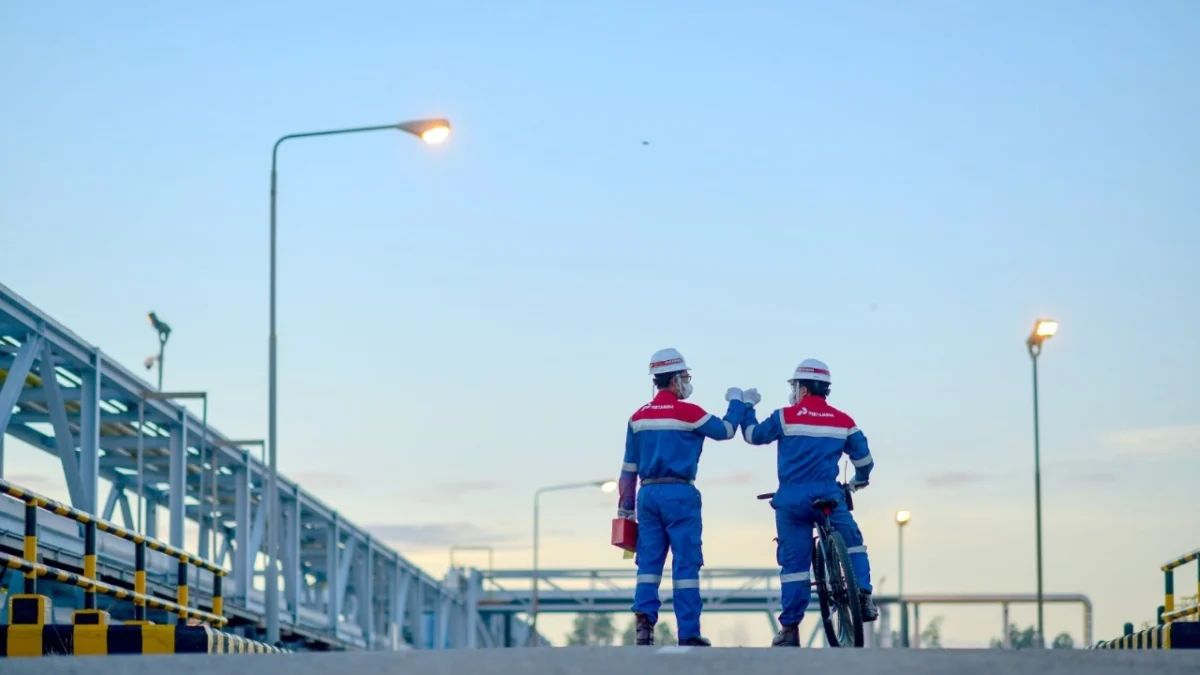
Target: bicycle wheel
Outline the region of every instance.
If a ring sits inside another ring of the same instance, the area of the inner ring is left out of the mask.
[[[836,615],[838,619],[836,638],[840,647],[862,647],[864,643],[864,628],[861,613],[860,589],[843,539],[839,532],[833,531],[828,540],[829,558],[827,562],[827,570],[831,588],[831,596],[836,602]],[[832,637],[827,626],[827,637]]]
[[[812,575],[813,585],[818,597],[821,619],[827,643],[831,647],[841,647],[839,633],[834,615],[836,604],[833,599],[832,589],[828,579],[823,543],[819,540],[814,540],[812,563]]]

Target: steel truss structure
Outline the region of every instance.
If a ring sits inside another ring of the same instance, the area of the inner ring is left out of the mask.
[[[0,476],[4,468],[5,434],[59,458],[73,507],[111,520],[118,511],[125,526],[156,538],[160,510],[166,510],[169,543],[231,571],[224,604],[236,627],[256,638],[264,623],[265,519],[266,469],[246,444],[226,437],[172,399],[206,397],[201,393],[161,393],[0,283]],[[280,530],[281,637],[287,647],[390,649],[495,646],[498,630],[484,623],[470,603],[481,582],[468,571],[453,570],[441,581],[430,576],[294,482],[280,476],[277,526]],[[82,542],[77,524],[49,515],[41,523],[48,559],[69,566],[82,557]],[[100,568],[118,581],[133,574],[133,551],[126,543],[104,535],[99,543]],[[21,533],[14,504],[0,504],[0,547],[12,548],[12,536]],[[508,624],[507,635],[514,643],[524,640],[525,622]],[[185,521],[199,529],[196,541],[185,541]],[[200,602],[205,602],[206,580],[199,578],[195,587]],[[106,496],[100,493],[105,482],[111,487]]]

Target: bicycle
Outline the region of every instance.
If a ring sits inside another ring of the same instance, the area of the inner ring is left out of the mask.
[[[831,526],[829,518],[837,506],[837,501],[832,499],[818,499],[813,501],[813,508],[821,514],[821,519],[815,524],[817,533],[814,538],[811,570],[813,585],[817,592],[825,634],[830,647],[862,647],[864,643],[864,628],[861,612],[860,589],[842,536]],[[843,492],[847,510],[853,510],[852,492],[847,484],[838,483]],[[776,496],[774,492],[758,495],[758,500],[768,500]]]

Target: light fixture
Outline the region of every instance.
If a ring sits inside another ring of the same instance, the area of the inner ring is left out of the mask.
[[[415,135],[428,144],[435,145],[444,142],[450,136],[450,123],[447,119],[430,119],[416,120],[402,123],[396,126],[400,130]]]

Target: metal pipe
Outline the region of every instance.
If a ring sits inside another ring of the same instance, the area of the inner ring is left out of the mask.
[[[96,523],[93,519],[84,524],[85,533],[84,542],[83,575],[90,579],[97,579]],[[95,588],[85,589],[84,609],[93,610],[97,608],[97,601]]]
[[[23,547],[24,559],[32,563],[37,563],[37,528],[38,508],[35,502],[27,501],[25,509],[25,521]],[[36,594],[37,573],[32,569],[28,569],[25,574],[23,588],[24,594]]]
[[[143,496],[144,488],[144,437],[145,415],[144,406],[145,400],[144,396],[139,396],[138,409],[137,467],[137,481],[138,503],[137,531],[142,534],[146,533],[143,527],[143,515],[145,508]]]
[[[145,600],[146,592],[146,545],[144,540],[135,543],[135,573],[134,584],[135,588],[134,609],[134,618],[138,621],[146,621],[146,604]]]
[[[1034,350],[1031,345],[1030,352],[1032,364],[1033,384],[1035,475],[1035,508],[1036,530],[1036,564],[1037,586],[1037,644],[1040,648],[1045,646],[1044,619],[1042,531],[1041,495],[1040,482],[1040,438],[1039,421],[1037,357],[1040,349]]]
[[[189,566],[186,559],[181,557],[178,561],[177,568],[177,577],[176,602],[181,609],[177,613],[177,623],[186,625],[187,615],[186,609],[188,605],[189,597],[188,578]]]

